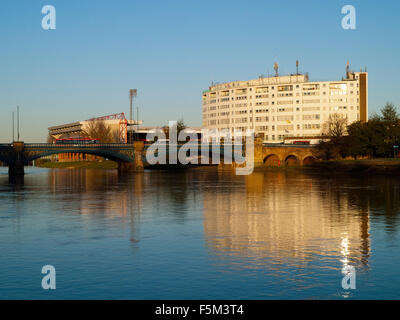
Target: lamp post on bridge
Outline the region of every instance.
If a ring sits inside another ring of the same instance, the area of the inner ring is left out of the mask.
[[[19,124],[19,105],[17,105],[17,141],[21,140],[20,139],[20,135]]]
[[[15,124],[14,115],[14,110],[12,113],[12,142],[14,142],[15,138],[15,133],[14,122]]]

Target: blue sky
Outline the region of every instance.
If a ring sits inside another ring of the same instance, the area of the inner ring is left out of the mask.
[[[277,1],[129,1],[25,0],[1,0],[0,5],[0,142],[11,141],[11,113],[19,104],[21,109],[21,139],[25,141],[45,141],[49,126],[120,112],[129,113],[128,89],[138,88],[138,97],[135,103],[140,109],[140,118],[148,125],[158,125],[183,117],[188,125],[201,125],[201,92],[213,82],[254,79],[262,74],[273,73],[273,62],[278,60],[281,74],[295,72],[295,60],[300,60],[300,71],[309,73],[311,80],[339,80],[344,74],[346,61],[350,60],[352,70],[367,66],[369,74],[369,107],[371,115],[388,100],[400,107],[400,94],[398,77],[400,66],[399,22],[400,1],[337,1],[333,0]],[[357,11],[357,30],[344,30],[341,26],[341,7],[347,4],[353,4]],[[57,30],[44,31],[41,27],[41,8],[48,3],[56,7]]]

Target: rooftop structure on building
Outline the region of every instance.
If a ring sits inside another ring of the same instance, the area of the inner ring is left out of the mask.
[[[276,76],[268,77],[261,76],[257,79],[245,81],[235,81],[212,85],[202,93],[203,121],[203,127],[213,129],[226,129],[230,131],[250,129],[263,138],[264,142],[275,143],[283,142],[286,137],[308,137],[313,138],[321,136],[324,126],[332,114],[338,114],[347,119],[348,123],[368,120],[368,74],[366,69],[359,72],[352,72],[347,62],[345,77],[339,80],[327,81],[310,81],[308,74],[302,74],[298,72],[298,63],[296,61],[297,73],[288,75],[279,75],[278,63],[274,67]]]

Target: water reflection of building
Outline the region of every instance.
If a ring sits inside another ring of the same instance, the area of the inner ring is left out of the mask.
[[[302,264],[320,257],[331,257],[336,260],[340,260],[343,265],[351,263],[367,265],[370,252],[369,225],[369,211],[351,205],[348,195],[334,192],[322,182],[307,176],[299,174],[292,176],[283,172],[255,173],[244,178],[245,182],[238,186],[233,183],[224,193],[204,192],[204,225],[206,241],[211,248],[217,253],[236,255],[252,259],[262,259],[270,258],[279,263],[291,262],[297,264]]]

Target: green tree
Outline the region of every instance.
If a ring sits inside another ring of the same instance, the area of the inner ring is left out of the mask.
[[[383,142],[385,150],[385,156],[391,157],[393,153],[393,146],[399,144],[400,140],[400,127],[399,122],[400,120],[399,115],[395,107],[391,102],[387,102],[385,106],[381,109],[382,118],[384,134]]]
[[[395,122],[399,121],[399,115],[395,107],[392,102],[387,102],[383,108],[381,110],[382,118],[380,118],[384,121]]]
[[[390,156],[392,148],[389,135],[389,128],[390,128],[386,122],[378,118],[370,119],[367,123],[358,122],[351,124],[348,128],[348,134],[346,148],[346,154],[353,156],[367,156],[372,158],[381,157],[386,157]]]
[[[343,144],[343,148],[342,152],[343,152],[345,156],[352,156],[355,160],[359,156],[364,156],[368,154],[366,153],[368,142],[368,138],[366,135],[366,124],[360,121],[358,121],[349,125],[347,128],[348,135],[344,139]]]
[[[387,103],[380,111],[380,115],[374,114],[367,123],[359,121],[351,124],[347,126],[346,130],[343,129],[344,123],[343,119],[336,115],[332,115],[329,120],[325,125],[324,132],[327,139],[319,144],[317,148],[319,152],[320,158],[325,159],[338,158],[339,155],[343,157],[352,155],[355,159],[359,156],[366,156],[374,158],[381,157],[389,157],[393,156],[393,145],[400,145],[400,119],[396,109],[392,103]]]

